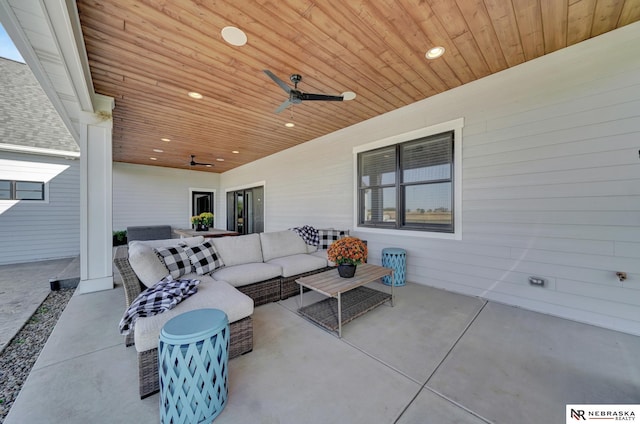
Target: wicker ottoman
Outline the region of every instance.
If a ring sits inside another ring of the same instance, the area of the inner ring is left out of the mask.
[[[228,378],[229,326],[226,314],[218,309],[197,309],[177,316],[168,321],[161,330],[158,351],[160,390],[160,420],[162,424],[194,423],[211,422],[223,409],[227,401],[228,387]]]

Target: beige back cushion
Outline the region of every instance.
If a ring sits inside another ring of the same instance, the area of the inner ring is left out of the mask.
[[[296,233],[290,230],[286,230],[282,231],[261,233],[260,236],[264,260],[266,262],[276,258],[298,254],[303,254],[307,253],[307,246],[304,240]]]
[[[259,234],[249,234],[247,235],[213,238],[210,240],[215,246],[226,267],[243,264],[259,262],[263,262],[262,252]]]
[[[180,239],[173,239],[142,241],[134,241],[129,244],[129,261],[132,268],[141,282],[148,287],[152,286],[170,273],[162,261],[153,250],[153,248],[167,247],[176,246],[183,243],[190,247],[204,243],[204,237],[200,236]]]

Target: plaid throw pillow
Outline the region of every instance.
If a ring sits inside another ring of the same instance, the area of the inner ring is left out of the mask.
[[[192,272],[192,268],[190,260],[183,247],[179,246],[174,247],[160,248],[155,248],[154,250],[160,259],[162,260],[169,271],[171,276],[175,279],[179,278],[181,276]]]
[[[348,232],[343,230],[319,229],[318,232],[319,240],[319,244],[318,249],[322,250],[326,250],[333,242],[344,237],[348,235]]]
[[[318,246],[319,242],[318,230],[308,225],[304,225],[303,227],[296,227],[289,229],[295,232],[304,240],[307,245]]]
[[[195,268],[195,272],[199,275],[204,275],[224,266],[223,260],[212,243],[208,241],[203,244],[186,249],[186,252],[193,267]]]

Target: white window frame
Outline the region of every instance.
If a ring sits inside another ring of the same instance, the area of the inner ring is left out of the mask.
[[[398,236],[411,236],[416,237],[461,240],[462,236],[462,131],[464,124],[464,117],[397,135],[362,145],[353,148],[354,198],[353,225],[357,232],[383,234]],[[358,182],[358,154],[364,152],[442,133],[450,131],[454,131],[454,155],[453,159],[454,169],[454,232],[452,233],[375,228],[359,225],[358,214],[359,207]]]

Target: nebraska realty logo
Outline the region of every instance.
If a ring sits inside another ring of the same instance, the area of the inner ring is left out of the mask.
[[[566,405],[566,424],[594,420],[598,420],[598,422],[618,421],[635,422],[636,418],[640,416],[640,404],[623,404],[611,405],[585,404],[583,405]],[[640,417],[638,422],[640,423]]]

